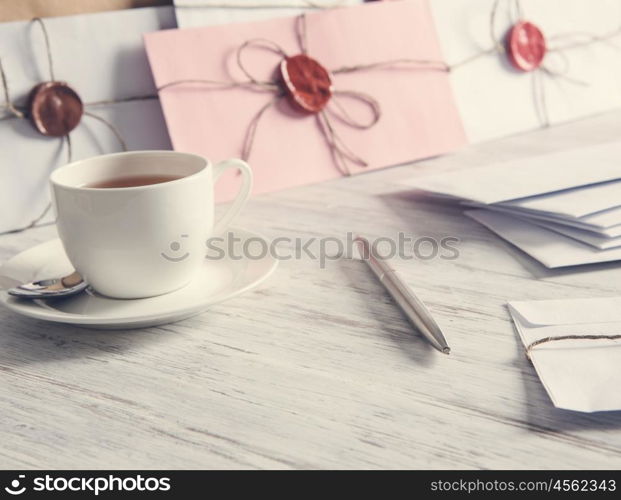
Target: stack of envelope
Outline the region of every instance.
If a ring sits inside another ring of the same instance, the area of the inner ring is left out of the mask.
[[[458,170],[406,181],[407,185],[427,193],[468,207],[465,213],[549,268],[555,268],[621,260],[621,169],[618,162],[621,157],[621,143],[609,143],[581,149],[545,155],[523,160],[514,160],[482,167]]]

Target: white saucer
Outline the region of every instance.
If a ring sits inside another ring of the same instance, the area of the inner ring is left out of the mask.
[[[47,321],[77,325],[85,327],[107,329],[124,329],[145,327],[173,322],[198,314],[214,304],[244,293],[267,279],[277,266],[277,260],[269,255],[259,259],[250,259],[241,253],[244,242],[251,238],[255,241],[266,239],[256,234],[242,229],[233,229],[236,253],[234,258],[228,255],[219,260],[205,259],[204,264],[193,281],[181,289],[161,296],[135,300],[112,299],[89,292],[63,299],[27,301],[9,296],[5,290],[0,290],[0,304],[21,315]],[[0,268],[0,284],[4,289],[20,283],[68,275],[73,269],[66,256],[60,241],[56,239],[36,246],[13,257]],[[224,243],[219,247],[226,248]]]

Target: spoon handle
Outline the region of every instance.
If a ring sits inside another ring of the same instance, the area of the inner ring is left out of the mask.
[[[88,285],[83,279],[79,273],[75,272],[62,278],[47,279],[23,284],[8,290],[8,294],[15,297],[30,299],[64,297],[79,293],[86,289]]]

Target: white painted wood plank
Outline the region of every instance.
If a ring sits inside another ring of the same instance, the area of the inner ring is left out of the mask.
[[[344,237],[349,230],[374,237],[395,235],[400,231],[416,236],[458,236],[460,253],[458,260],[397,261],[393,264],[427,304],[445,330],[454,353],[447,357],[436,352],[417,336],[361,262],[346,260],[328,262],[325,270],[310,259],[286,261],[262,288],[215,307],[210,312],[176,324],[134,331],[92,331],[31,321],[0,310],[0,467],[130,468],[621,468],[621,413],[586,415],[554,409],[521,347],[505,307],[507,300],[614,295],[621,293],[621,265],[611,264],[566,271],[548,271],[454,209],[422,200],[399,187],[401,178],[431,170],[456,168],[610,140],[621,134],[620,113],[478,146],[444,158],[255,198],[238,224],[272,237]],[[4,259],[55,235],[53,226],[0,237],[0,259]]]

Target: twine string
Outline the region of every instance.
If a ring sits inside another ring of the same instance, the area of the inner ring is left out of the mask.
[[[379,120],[381,116],[381,109],[378,101],[368,94],[354,91],[335,91],[329,105],[317,115],[317,121],[321,132],[329,146],[333,159],[339,170],[342,174],[347,176],[351,175],[351,171],[348,165],[348,161],[356,164],[361,167],[367,167],[368,163],[350,149],[337,132],[330,118],[330,114],[344,123],[354,128],[361,129],[367,129],[373,127]],[[371,119],[366,122],[354,119],[339,100],[339,96],[345,96],[356,99],[367,105],[371,112]]]
[[[10,92],[8,83],[8,79],[5,72],[1,58],[0,61],[0,76],[2,83],[4,95],[5,107],[11,114],[0,119],[15,118],[24,118],[25,114],[14,105],[10,97]]]
[[[347,176],[351,176],[351,171],[347,163],[347,160],[362,167],[368,166],[367,162],[353,152],[343,141],[337,133],[332,124],[326,111],[324,109],[316,115],[318,124],[329,146],[330,152],[337,167],[342,174]]]
[[[73,151],[71,138],[69,133],[64,136],[64,141],[66,142],[67,150],[67,163],[71,163],[72,161]]]
[[[495,31],[496,19],[500,4],[500,0],[495,0],[492,9],[490,13],[489,22],[489,27],[490,37],[493,43],[493,47],[500,52],[504,51],[504,47],[496,35]]]
[[[548,343],[569,340],[616,340],[621,339],[621,335],[617,334],[615,335],[567,335],[551,336],[542,338],[532,342],[526,347],[526,354],[529,359],[531,359],[532,353],[535,347],[544,344]]]
[[[344,66],[331,71],[332,74],[339,74],[363,71],[375,69],[382,69],[391,68],[398,69],[404,66],[415,66],[415,69],[426,69],[434,71],[439,71],[446,72],[450,71],[450,67],[442,61],[429,60],[423,59],[416,59],[402,58],[400,59],[396,59],[366,64],[362,64],[350,66]]]
[[[40,221],[44,219],[44,218],[52,208],[52,203],[48,202],[46,206],[39,216],[32,220],[28,225],[23,228],[11,231],[9,232],[14,233],[15,233],[27,230],[32,228],[36,226]],[[3,234],[7,234],[5,233],[0,233]]]
[[[556,51],[565,50],[586,46],[595,43],[604,43],[617,50],[620,48],[611,40],[621,34],[621,26],[606,34],[602,35],[593,34],[585,32],[571,32],[558,35],[553,35],[547,39],[552,42],[557,41],[563,41],[567,40],[567,44],[556,46],[553,45],[549,47],[548,51],[552,52]]]
[[[505,47],[503,43],[503,37],[497,37],[495,29],[497,16],[499,9],[501,0],[495,0],[489,18],[489,29],[492,42],[497,51],[501,53],[505,53]],[[512,0],[514,1],[506,0],[510,2],[508,10],[511,23],[514,24],[523,19],[523,11],[520,0]]]
[[[540,124],[544,127],[548,127],[550,125],[548,108],[545,90],[545,82],[541,75],[545,75],[554,80],[562,80],[572,85],[589,86],[588,82],[573,77],[568,75],[570,68],[570,62],[564,48],[556,48],[552,53],[559,57],[564,64],[563,68],[559,70],[552,69],[546,64],[542,65],[539,70],[533,73],[533,98],[535,102],[536,111],[539,117]]]
[[[18,106],[14,104],[10,97],[10,92],[8,83],[8,79],[1,61],[0,59],[0,78],[1,76],[5,102],[5,107],[12,114],[8,117],[24,118],[26,114],[23,110],[18,109]],[[38,25],[42,31],[44,40],[49,72],[51,81],[55,81],[55,74],[50,39],[45,23],[41,18],[37,17],[32,20],[32,22]]]
[[[524,18],[524,15],[521,0],[513,0],[512,4],[510,4],[512,9],[511,13],[514,23]]]
[[[348,160],[362,167],[367,167],[368,165],[367,161],[362,158],[352,151],[337,133],[332,124],[328,114],[325,110],[321,114],[324,120],[324,121],[330,132],[333,146],[333,152],[344,160]],[[347,175],[352,175],[348,167],[346,167]]]
[[[254,38],[246,41],[236,49],[236,61],[239,68],[244,74],[248,80],[246,81],[223,81],[199,78],[184,79],[174,80],[165,84],[158,86],[156,91],[160,92],[168,88],[182,85],[193,84],[210,86],[215,87],[214,90],[222,90],[238,88],[252,88],[258,90],[278,91],[279,87],[277,83],[272,81],[263,81],[256,78],[251,74],[244,61],[243,55],[248,48],[252,47],[265,49],[273,52],[283,58],[287,57],[286,52],[277,44],[271,40],[260,38]]]
[[[122,151],[128,151],[127,145],[125,141],[117,127],[115,127],[112,123],[100,116],[95,114],[88,111],[84,111],[84,115],[92,118],[106,125],[116,138],[121,147]]]
[[[535,112],[542,127],[547,127],[550,125],[545,91],[544,83],[540,73],[537,71],[532,72],[532,95],[534,103]]]
[[[303,13],[296,18],[296,34],[298,42],[300,49],[303,54],[308,54],[308,47],[307,26],[307,22],[306,13]]]
[[[53,206],[50,200],[46,205],[40,214],[36,217],[29,223],[23,227],[3,232],[0,233],[0,235],[11,234],[19,233],[35,227],[40,221],[44,219]],[[67,147],[67,161],[70,163],[72,159],[72,146],[70,136],[68,133],[67,135],[63,136],[63,142],[65,142]],[[54,222],[51,220],[50,224]]]
[[[548,57],[542,66],[542,68],[547,70],[551,75],[552,73],[558,76],[567,76],[570,70],[570,64],[569,59],[567,55],[564,51],[558,51],[553,54],[553,56],[556,60],[561,62],[561,67],[553,70],[548,63],[549,62],[554,62]]]
[[[381,108],[379,102],[374,98],[368,94],[354,91],[334,91],[330,104],[326,109],[331,114],[347,125],[354,128],[361,129],[368,129],[374,126],[379,120],[381,116]],[[371,112],[371,119],[367,122],[354,119],[343,105],[338,98],[340,96],[345,96],[358,100],[367,106]]]
[[[328,146],[334,163],[341,174],[347,176],[351,175],[351,172],[346,162],[342,159],[341,155],[336,153],[337,147],[334,141],[334,131],[330,128],[331,126],[324,110],[316,114],[316,122]]]
[[[250,155],[253,147],[257,129],[260,121],[265,112],[276,104],[283,96],[278,95],[262,107],[259,110],[252,119],[248,127],[245,139],[243,144],[241,157],[243,161],[248,161]]]
[[[28,224],[19,228],[14,229],[2,232],[0,232],[0,235],[15,234],[31,229],[37,226],[42,219],[48,214],[52,207],[52,203],[48,202],[42,212]],[[46,225],[51,224],[56,221],[50,221],[49,223],[43,224]]]
[[[497,37],[495,28],[500,4],[502,0],[495,0],[492,6],[488,20],[488,29],[492,43],[492,47],[488,49],[483,49],[464,59],[450,65],[449,70],[453,70],[458,67],[463,66],[476,60],[483,56],[495,53],[503,54],[505,51],[505,47],[502,41],[502,37]],[[514,0],[516,3],[515,11],[517,11],[519,17],[521,17],[521,5],[519,4],[519,0]],[[513,19],[515,22],[515,17]]]
[[[146,94],[144,95],[131,96],[125,98],[104,100],[89,102],[84,105],[90,107],[103,106],[113,104],[130,102],[152,100],[157,99],[157,96],[152,94]]]
[[[269,82],[261,81],[253,77],[252,75],[245,65],[242,57],[247,48],[254,46],[272,51],[282,58],[286,58],[287,54],[283,48],[276,43],[270,40],[261,38],[253,38],[255,39],[250,39],[243,43],[236,51],[236,58],[238,66],[251,83],[260,87],[273,88],[278,86],[273,82]]]
[[[492,48],[480,51],[464,59],[450,65],[449,67],[449,71],[453,71],[459,67],[470,63],[483,57],[484,56],[493,54],[498,51],[496,47],[492,47]]]
[[[566,73],[556,71],[549,68],[545,66],[541,66],[541,71],[545,74],[553,79],[560,79],[574,85],[583,86],[589,86],[589,83],[583,80],[568,76]]]
[[[157,95],[141,95],[139,96],[132,96],[125,98],[105,100],[89,102],[84,104],[85,107],[95,107],[122,103],[142,101],[153,100],[157,99]],[[11,112],[8,115],[0,116],[0,121],[3,121],[16,118],[26,118],[26,111],[21,111],[19,106],[15,106],[15,108],[12,112],[8,105],[4,106]],[[0,61],[0,77],[2,72],[1,63]]]
[[[38,24],[42,31],[44,38],[50,78],[50,81],[55,81],[55,74],[52,53],[50,39],[47,28],[42,18],[38,17],[34,17],[32,22]]]
[[[157,87],[158,92],[162,91],[168,88],[173,87],[187,85],[204,85],[209,87],[213,86],[215,90],[224,90],[236,88],[251,88],[259,91],[263,86],[265,90],[273,91],[277,89],[277,85],[268,84],[266,83],[260,86],[253,82],[249,81],[234,81],[228,82],[205,79],[181,79],[172,81]]]

